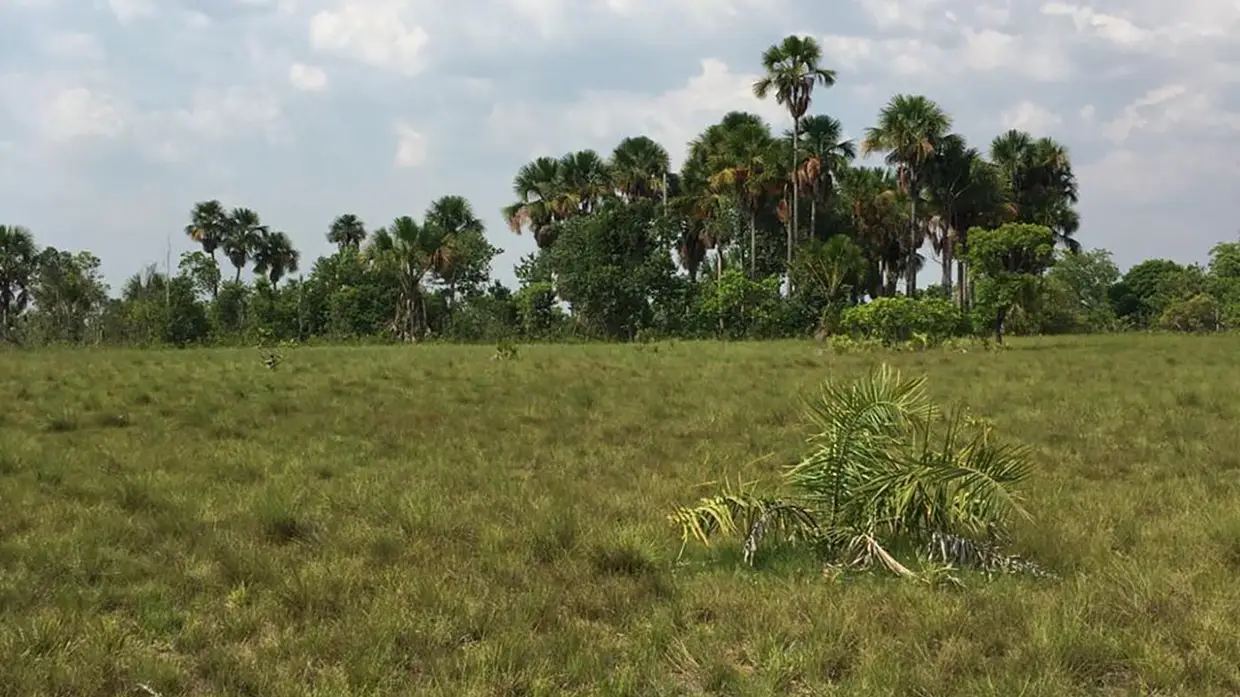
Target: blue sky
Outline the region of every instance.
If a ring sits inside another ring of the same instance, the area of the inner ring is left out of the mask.
[[[1240,6],[1226,0],[1101,0],[1090,4],[1006,0],[461,0],[0,0],[0,223],[27,225],[41,244],[96,251],[113,286],[146,264],[163,262],[169,232],[175,256],[194,247],[181,233],[193,202],[210,198],[258,210],[267,223],[290,234],[307,263],[330,250],[323,233],[334,216],[352,211],[373,228],[403,214],[420,215],[432,199],[450,192],[468,197],[504,252],[495,275],[511,283],[513,262],[534,248],[531,239],[512,235],[499,218],[517,168],[533,156],[591,147],[606,153],[624,136],[646,134],[664,143],[678,165],[687,140],[730,109],[755,110],[783,130],[787,119],[774,103],[757,103],[749,93],[762,49],[791,32],[818,37],[839,83],[816,94],[813,112],[833,114],[855,137],[895,92],[922,93],[936,100],[955,116],[955,129],[979,146],[1010,126],[1053,136],[1069,147],[1081,182],[1082,244],[1111,249],[1122,268],[1152,255],[1200,262],[1217,241],[1236,239],[1240,225],[1229,207],[1240,188],[1240,47],[1231,38],[1240,28]]]

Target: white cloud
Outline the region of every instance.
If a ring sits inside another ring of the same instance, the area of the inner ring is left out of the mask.
[[[1048,129],[1062,123],[1062,118],[1058,115],[1051,112],[1044,107],[1029,100],[1022,100],[1000,114],[1000,122],[1004,129],[1017,129],[1026,131],[1036,135],[1044,135]]]
[[[968,73],[987,73],[1024,78],[1043,82],[1064,80],[1072,73],[1072,67],[1067,57],[1044,37],[1030,37],[1005,33],[997,30],[964,28],[959,33],[961,44],[949,47],[921,38],[875,38],[867,36],[827,35],[820,38],[827,64],[853,71],[863,71],[900,77],[914,76],[939,82],[948,82]]]
[[[394,160],[394,167],[405,169],[419,167],[425,163],[427,158],[427,142],[425,136],[411,125],[406,122],[398,122],[395,127],[395,133],[397,140],[397,145]]]
[[[408,75],[414,75],[422,71],[424,64],[424,51],[429,39],[428,33],[416,20],[416,4],[408,0],[339,0],[337,9],[319,11],[310,19],[309,38],[312,46],[317,50],[350,58],[368,65]]]
[[[1103,134],[1118,145],[1128,141],[1133,134],[1139,132],[1145,135],[1164,135],[1175,132],[1183,133],[1188,132],[1208,133],[1214,136],[1240,135],[1240,112],[1231,111],[1219,105],[1219,92],[1201,86],[1191,87],[1185,84],[1169,84],[1151,90],[1129,104],[1114,118],[1103,125]]]
[[[154,14],[155,9],[153,0],[107,0],[108,7],[120,23],[128,24],[136,20],[148,17]]]
[[[729,110],[744,110],[762,115],[780,133],[786,125],[787,113],[773,100],[757,100],[751,92],[757,75],[732,72],[727,64],[717,59],[706,59],[701,62],[701,71],[684,85],[661,94],[652,95],[632,92],[591,90],[582,92],[576,101],[565,104],[520,102],[496,105],[488,118],[492,137],[500,143],[526,142],[537,152],[558,152],[587,147],[610,148],[623,136],[644,134],[664,144],[669,150],[675,167],[683,159],[687,142],[708,125],[717,121]]]
[[[327,74],[320,68],[295,61],[289,68],[289,79],[291,84],[298,89],[305,91],[321,91],[326,89],[328,81]]]
[[[41,42],[41,50],[50,57],[58,59],[75,60],[98,60],[104,58],[104,50],[102,45],[94,35],[79,31],[59,31],[45,36]]]
[[[117,138],[126,131],[129,114],[128,107],[112,96],[95,92],[85,87],[78,86],[57,91],[38,106],[39,121],[38,127],[49,141],[62,142],[87,137]]]

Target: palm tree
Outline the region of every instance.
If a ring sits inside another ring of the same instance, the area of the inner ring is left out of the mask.
[[[236,269],[235,282],[240,282],[241,273],[261,241],[261,236],[267,231],[267,227],[261,223],[260,217],[255,211],[245,208],[235,208],[227,215],[227,225],[219,246]]]
[[[624,138],[613,152],[608,164],[616,190],[628,201],[649,199],[661,194],[666,198],[665,184],[670,168],[670,158],[668,152],[657,142],[646,136]]]
[[[950,294],[952,286],[952,265],[956,248],[957,236],[960,230],[957,218],[958,204],[970,185],[974,161],[981,156],[977,149],[969,148],[964,138],[956,134],[950,134],[943,139],[934,156],[927,165],[923,184],[936,211],[934,218],[929,226],[931,243],[940,260],[942,272],[941,283]]]
[[[485,225],[474,213],[468,200],[459,195],[448,195],[433,201],[424,216],[424,225],[432,228],[453,241],[455,250],[463,252],[469,241],[485,240]],[[471,261],[464,253],[451,255],[447,259],[441,274],[448,284],[448,305],[450,312],[454,305],[457,290],[456,285],[464,270],[463,266]]]
[[[31,286],[37,269],[38,251],[32,235],[25,227],[0,225],[0,340],[9,337],[12,330],[14,320],[27,308],[30,298]]]
[[[254,273],[262,275],[267,275],[273,287],[278,286],[279,280],[289,274],[297,271],[300,258],[300,254],[293,246],[287,234],[283,232],[263,230],[259,235],[257,245],[253,250],[254,266]]]
[[[560,181],[559,192],[562,199],[558,208],[564,217],[592,214],[606,197],[613,194],[612,175],[606,162],[595,150],[584,150],[566,154],[560,159],[558,171]]]
[[[822,55],[821,47],[814,38],[789,35],[779,44],[770,46],[763,54],[762,63],[766,74],[752,85],[754,94],[758,99],[765,99],[773,92],[778,103],[786,107],[793,121],[793,148],[790,172],[798,172],[799,154],[798,138],[800,127],[800,121],[810,106],[815,85],[829,87],[835,84],[835,72],[820,66]],[[799,230],[798,196],[795,186],[792,191],[792,225],[789,230],[787,257],[789,269],[792,262],[795,237]]]
[[[750,278],[757,277],[757,216],[765,197],[770,191],[775,182],[776,162],[776,145],[766,124],[747,123],[728,132],[718,152],[714,153],[709,163],[713,171],[708,180],[711,190],[720,193],[730,193],[739,204],[747,219],[749,238],[749,254]]]
[[[923,96],[898,94],[880,112],[877,125],[868,128],[861,145],[861,153],[886,152],[886,163],[897,168],[903,188],[907,191],[910,207],[905,285],[905,293],[911,297],[916,291],[916,256],[920,247],[918,240],[920,230],[917,220],[917,202],[922,193],[922,173],[951,128],[952,118],[933,101]]]
[[[222,245],[228,233],[229,227],[229,216],[220,201],[215,199],[196,203],[191,212],[191,220],[185,229],[185,233],[194,241],[200,244],[203,250],[215,260],[215,250]],[[218,284],[211,286],[212,298],[218,296]]]
[[[907,252],[908,238],[902,232],[907,226],[907,212],[903,205],[903,198],[898,175],[889,169],[880,167],[856,167],[848,170],[842,178],[841,185],[859,242],[867,249],[872,269],[872,283],[867,290],[871,298],[895,295],[897,280],[911,261]],[[914,251],[912,261],[915,269],[919,259]]]
[[[1050,228],[1055,234],[1056,240],[1075,253],[1081,247],[1073,236],[1079,228],[1079,216],[1073,207],[1078,201],[1077,183],[1066,148],[1049,137],[1035,139],[1029,133],[1013,129],[995,138],[991,145],[991,158],[1004,171],[1015,200],[1018,221],[1043,225]]]
[[[390,227],[377,230],[371,238],[369,254],[378,265],[395,273],[401,291],[391,329],[403,340],[416,341],[425,335],[427,320],[423,282],[428,273],[442,273],[452,261],[455,252],[453,235],[435,225],[420,225],[411,217],[403,216],[394,220]]]
[[[337,245],[340,251],[347,249],[358,250],[365,239],[367,234],[363,221],[353,214],[344,214],[337,217],[332,223],[326,237],[329,242]]]
[[[522,166],[514,178],[513,187],[517,202],[504,208],[503,215],[513,233],[520,234],[523,229],[528,228],[532,234],[538,247],[543,250],[551,245],[555,238],[554,224],[563,218],[559,207],[563,202],[559,160],[549,157],[541,157]]]
[[[797,186],[809,194],[811,203],[810,218],[810,236],[817,234],[817,217],[819,204],[826,203],[842,176],[856,156],[856,147],[852,140],[843,139],[842,123],[827,115],[815,115],[804,118],[801,123],[801,141],[806,157],[796,173]],[[795,140],[797,134],[789,130],[787,137]]]

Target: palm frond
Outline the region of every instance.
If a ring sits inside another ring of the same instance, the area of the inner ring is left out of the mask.
[[[702,498],[695,507],[677,507],[667,518],[680,526],[682,543],[680,557],[686,545],[693,539],[708,547],[713,536],[737,538],[743,540],[745,563],[752,564],[759,543],[772,533],[785,540],[792,541],[814,536],[819,528],[810,511],[794,503],[754,493],[754,483],[739,483],[734,489],[725,481],[722,493]]]

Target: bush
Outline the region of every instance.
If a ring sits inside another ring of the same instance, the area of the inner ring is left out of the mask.
[[[950,300],[932,297],[918,299],[898,296],[879,298],[868,303],[849,308],[843,313],[840,323],[841,330],[847,333],[877,340],[889,344],[912,340],[917,335],[922,335],[929,344],[937,344],[960,333],[963,325],[961,312]]]
[[[1205,293],[1199,293],[1189,298],[1172,302],[1166,306],[1158,319],[1159,328],[1172,331],[1189,332],[1216,331],[1221,328],[1222,308],[1214,297]]]

